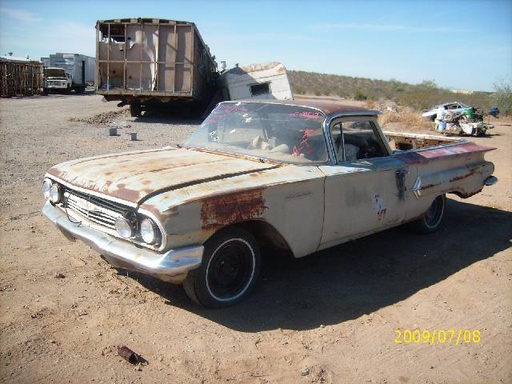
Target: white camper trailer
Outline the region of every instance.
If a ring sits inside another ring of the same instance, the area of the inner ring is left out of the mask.
[[[236,66],[223,73],[220,77],[220,81],[224,100],[259,99],[270,99],[293,100],[293,96],[285,66],[277,62],[270,62],[272,63],[256,64],[242,67]]]

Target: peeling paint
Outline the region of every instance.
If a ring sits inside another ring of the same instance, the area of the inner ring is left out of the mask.
[[[376,194],[373,201],[374,203],[374,210],[377,214],[379,221],[383,220],[386,214],[387,210],[385,206],[384,200],[382,196]]]

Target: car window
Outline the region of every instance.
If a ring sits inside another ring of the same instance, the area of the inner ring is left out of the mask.
[[[331,125],[331,135],[338,162],[346,161],[350,162],[365,159],[387,156],[388,152],[387,148],[380,137],[377,133],[377,128],[372,120],[366,118],[355,117],[336,122]]]

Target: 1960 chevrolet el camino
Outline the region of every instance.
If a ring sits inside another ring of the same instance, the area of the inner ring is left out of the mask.
[[[220,103],[183,147],[124,153],[70,161],[53,167],[46,174],[43,185],[46,202],[42,211],[70,240],[79,239],[103,255],[114,267],[148,274],[168,282],[182,284],[191,300],[208,307],[224,307],[238,302],[250,292],[257,279],[262,255],[259,250],[270,246],[298,257],[382,230],[409,222],[421,232],[434,232],[441,224],[445,208],[445,194],[450,193],[466,198],[495,183],[493,164],[484,160],[484,154],[493,148],[479,146],[465,139],[383,132],[377,122],[378,111],[321,102],[238,101]]]

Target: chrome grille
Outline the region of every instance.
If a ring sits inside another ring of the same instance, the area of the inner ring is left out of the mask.
[[[123,213],[127,211],[127,208],[119,204],[100,198],[88,195],[74,190],[66,189],[64,194],[65,200],[65,208],[77,213],[90,221],[111,229],[115,229],[115,223],[117,218],[123,215]]]

